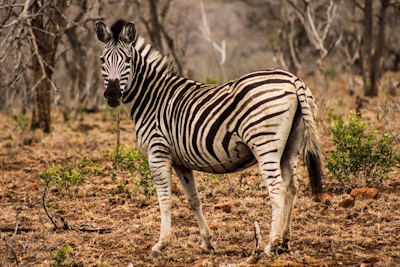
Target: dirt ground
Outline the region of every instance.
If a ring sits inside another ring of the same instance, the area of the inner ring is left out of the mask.
[[[0,266],[57,266],[55,253],[67,244],[73,249],[59,263],[65,266],[127,266],[131,263],[135,266],[239,266],[244,264],[254,248],[253,221],[259,221],[264,247],[269,233],[271,212],[268,194],[262,186],[260,177],[256,166],[238,173],[222,175],[195,173],[206,218],[213,226],[215,252],[207,254],[200,250],[201,241],[196,220],[179,188],[174,190],[172,218],[174,237],[172,243],[158,260],[149,256],[151,246],[159,239],[160,217],[156,195],[146,196],[137,192],[134,186],[136,178],[126,171],[118,171],[116,181],[110,178],[111,161],[104,155],[116,146],[116,123],[109,108],[95,114],[81,114],[66,124],[61,112],[53,111],[53,132],[49,135],[21,130],[9,114],[1,113],[0,119]],[[331,205],[315,202],[308,185],[308,179],[302,162],[299,167],[300,190],[295,207],[292,228],[291,253],[274,258],[262,257],[257,266],[400,266],[400,173],[397,166],[392,173],[393,180],[377,186],[379,193],[375,199],[357,199],[353,208],[340,208],[338,204],[348,193],[333,177],[325,176],[324,190],[333,196]],[[87,156],[100,167],[100,172],[82,184],[72,187],[67,191],[50,187],[44,201],[50,215],[60,227],[66,222],[70,229],[56,229],[46,214],[43,204],[44,183],[38,174],[53,164],[58,165],[68,162],[74,164],[83,156]],[[326,118],[330,108],[335,115],[346,115],[355,108],[356,94],[350,97],[346,88],[328,91],[324,104],[320,106],[319,128],[324,154],[333,148]],[[397,97],[388,97],[385,90],[377,101],[363,101],[362,116],[371,127],[376,126],[379,130],[396,132],[400,125],[396,119],[397,114],[391,108]],[[124,113],[121,124],[121,142],[127,146],[134,146],[133,125]],[[231,212],[215,209],[215,204],[231,202]],[[379,114],[379,108],[388,109],[384,119]],[[129,182],[122,191],[118,189],[125,181]],[[172,183],[179,184],[174,175]]]

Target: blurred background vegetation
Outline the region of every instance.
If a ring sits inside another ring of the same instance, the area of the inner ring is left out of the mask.
[[[347,88],[349,94],[371,97],[388,93],[396,94],[400,82],[393,79],[384,84],[380,80],[384,73],[400,71],[400,34],[398,30],[400,19],[400,0],[285,0],[189,0],[87,0],[83,1],[69,0],[0,0],[0,110],[13,114],[31,114],[30,130],[40,129],[47,133],[51,131],[50,113],[54,108],[66,114],[98,111],[103,104],[103,85],[99,58],[103,45],[95,39],[94,23],[100,19],[110,25],[119,17],[135,23],[139,33],[163,53],[171,57],[179,74],[192,79],[203,81],[222,82],[255,70],[277,67],[287,69],[305,79],[312,77],[316,82],[317,88],[312,88],[321,103],[326,93],[330,89],[328,80],[342,76],[347,81],[343,86]]]

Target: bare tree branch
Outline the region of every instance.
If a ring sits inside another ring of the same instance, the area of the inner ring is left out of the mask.
[[[358,8],[364,12],[365,8],[366,7],[363,7],[360,3],[359,4],[357,0],[351,0],[357,8]]]
[[[333,0],[329,0],[329,5],[326,9],[325,21],[318,24],[316,19],[313,15],[314,10],[308,0],[303,0],[305,11],[303,11],[295,4],[293,0],[287,0],[288,3],[293,7],[299,18],[306,32],[308,39],[318,53],[318,59],[316,60],[316,64],[318,68],[318,75],[320,82],[321,102],[325,95],[325,79],[323,74],[324,70],[324,61],[327,56],[339,45],[342,39],[342,35],[338,37],[331,47],[327,48],[325,43],[330,29],[333,22],[336,16],[337,3],[336,5]],[[290,50],[294,61],[297,66],[296,58],[293,47],[293,44],[290,44]],[[289,35],[289,40],[293,38],[293,35]],[[290,42],[293,43],[293,40]]]
[[[219,58],[219,67],[221,71],[222,78],[223,82],[227,80],[227,76],[225,71],[224,64],[226,60],[226,45],[225,40],[222,41],[220,46],[215,42],[213,40],[211,35],[210,28],[208,24],[204,6],[203,0],[199,0],[200,8],[202,19],[203,25],[200,29],[202,33],[202,35],[206,40],[206,41],[212,45],[214,49],[213,50],[216,57],[217,58]],[[220,54],[220,56],[217,55]]]

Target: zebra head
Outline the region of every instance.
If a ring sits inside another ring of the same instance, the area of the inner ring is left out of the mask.
[[[112,25],[111,30],[102,22],[96,22],[95,29],[98,39],[105,44],[105,48],[100,58],[102,62],[102,74],[104,78],[104,84],[106,89],[104,95],[108,105],[111,107],[116,107],[120,104],[126,85],[127,85],[131,67],[132,55],[131,44],[136,40],[136,30],[133,23],[128,23],[123,20],[118,20]]]

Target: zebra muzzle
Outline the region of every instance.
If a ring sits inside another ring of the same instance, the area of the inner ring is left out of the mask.
[[[119,80],[109,80],[108,83],[107,87],[104,93],[104,98],[105,96],[106,101],[109,106],[114,108],[120,105],[121,97],[122,99],[122,94],[120,88]]]

